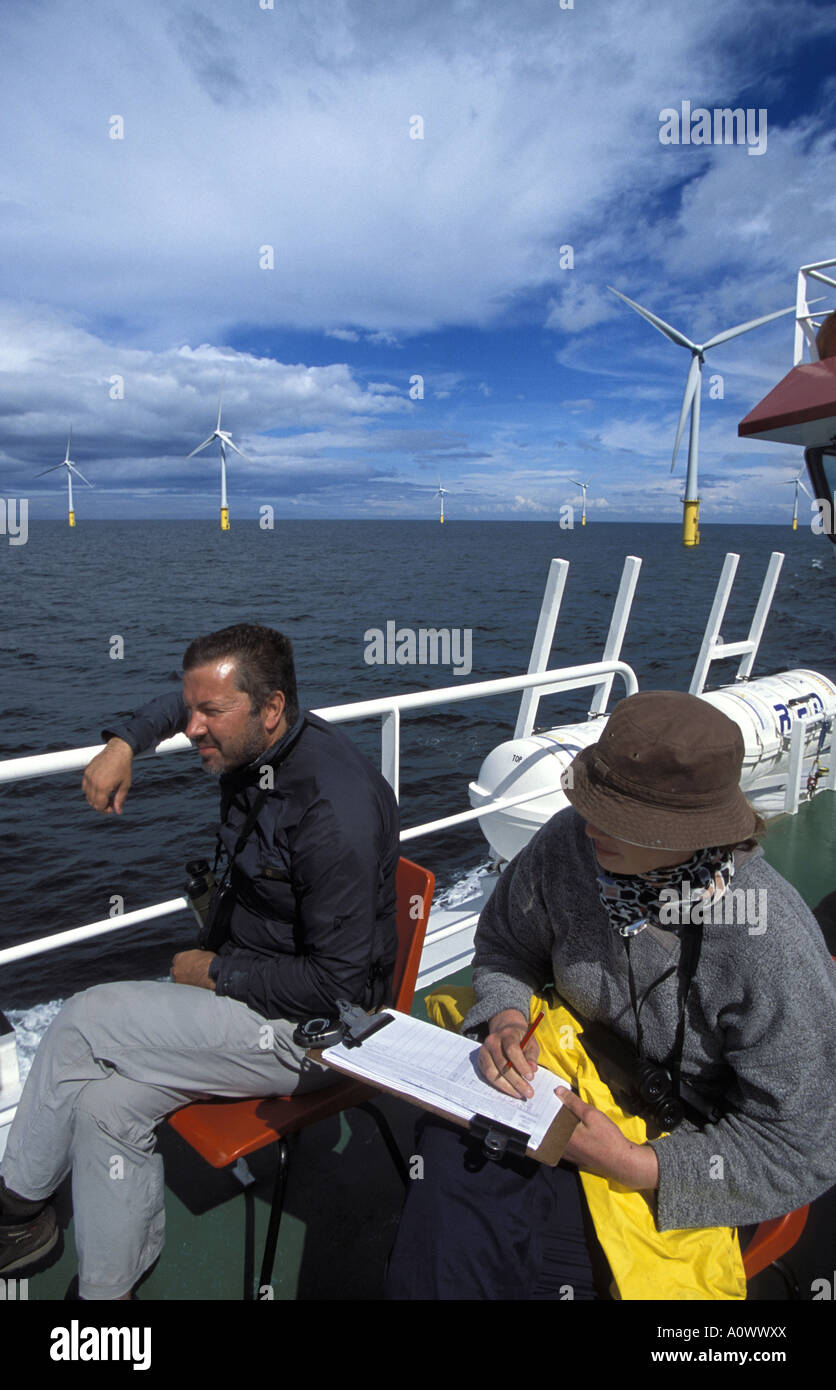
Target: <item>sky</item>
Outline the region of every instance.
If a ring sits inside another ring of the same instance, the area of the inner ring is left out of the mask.
[[[4,0],[0,21],[4,71],[0,155],[0,492],[29,499],[32,521],[66,515],[64,470],[36,476],[69,454],[92,487],[74,486],[77,519],[218,517],[219,445],[186,458],[214,429],[222,386],[223,427],[247,457],[229,456],[230,518],[255,521],[268,504],[277,518],[434,519],[444,485],[446,520],[555,520],[582,500],[575,480],[588,480],[589,522],[680,519],[688,433],[671,474],[672,450],[690,358],[608,290],[613,286],[701,344],[719,331],[794,304],[798,266],[836,256],[835,7],[817,0],[638,0],[201,0],[200,5],[174,0]],[[737,439],[737,423],[792,366],[792,315],[711,350],[703,376],[699,487],[703,524],[788,521],[801,450]],[[665,142],[672,110],[684,131],[683,107],[749,111],[751,136],[740,143]]]

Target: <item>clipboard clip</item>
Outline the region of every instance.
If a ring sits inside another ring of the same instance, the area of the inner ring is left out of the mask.
[[[364,1040],[393,1021],[392,1015],[385,1013],[371,1014],[345,1000],[335,1000],[340,1021],[344,1028],[343,1045],[347,1048],[360,1046]]]
[[[470,1131],[476,1137],[482,1140],[482,1146],[485,1157],[492,1161],[499,1161],[508,1153],[525,1156],[530,1140],[530,1136],[483,1115],[476,1114],[470,1121]]]

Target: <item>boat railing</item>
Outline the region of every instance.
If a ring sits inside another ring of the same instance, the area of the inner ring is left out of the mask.
[[[623,681],[626,695],[638,693],[638,681],[632,668],[620,659],[603,661],[453,686],[319,708],[314,713],[334,724],[370,718],[381,722],[381,772],[398,796],[400,775],[400,739],[402,715],[471,700],[479,700],[536,689],[539,696],[611,684],[616,675]],[[182,896],[1,949],[0,966],[103,935],[189,908],[188,898]],[[100,744],[0,761],[0,784],[30,778],[82,770],[105,745]],[[401,833],[401,843],[407,843],[422,836],[442,832],[503,809],[553,794],[561,789],[557,783],[515,796],[499,796],[479,807],[405,828]],[[180,733],[142,756],[165,755],[189,749],[194,745]]]
[[[817,791],[836,790],[836,742],[834,738],[834,716],[813,712],[796,718],[791,728],[789,754],[783,810],[788,814],[795,814],[799,807],[804,770],[804,758],[807,735],[809,730],[819,729],[819,754],[823,751],[829,738],[829,767],[822,766],[818,755],[815,759],[807,783],[807,795],[811,798]]]
[[[827,268],[836,267],[836,259],[829,259],[803,266],[798,270],[796,298],[796,320],[793,365],[797,366],[803,362],[805,345],[813,362],[818,360],[815,338],[819,322],[828,310],[814,310],[811,306],[821,300],[808,300],[809,280],[826,286],[836,288],[836,279],[823,273]]]
[[[762,637],[784,560],[784,552],[772,552],[751,623],[747,638],[733,643],[725,642],[720,634],[740,557],[736,552],[726,553],[723,569],[718,583],[689,690],[693,696],[703,693],[711,662],[737,656],[741,659],[735,679],[742,682],[749,679]]]

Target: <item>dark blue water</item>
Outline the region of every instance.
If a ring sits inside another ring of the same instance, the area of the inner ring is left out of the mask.
[[[836,676],[832,635],[836,573],[828,541],[788,527],[705,527],[699,550],[684,551],[676,525],[599,525],[568,533],[549,523],[281,522],[272,532],[239,522],[225,535],[211,523],[125,523],[33,524],[26,546],[0,545],[4,619],[0,644],[1,756],[8,757],[95,743],[105,723],[178,683],[182,652],[192,637],[244,619],[282,628],[294,641],[301,701],[311,707],[524,672],[551,556],[572,561],[553,653],[554,666],[599,658],[625,555],[638,554],[644,562],[622,656],[635,667],[641,688],[687,688],[725,552],[734,549],[742,558],[723,633],[727,641],[745,636],[771,549],[788,554],[754,675],[803,665]],[[133,790],[122,818],[96,816],[80,795],[80,774],[68,774],[0,787],[0,829],[3,875],[0,946],[108,916],[112,894],[123,897],[125,912],[182,893],[184,862],[212,848],[217,789],[190,752],[138,763]],[[488,750],[511,734],[518,700],[505,698],[403,719],[402,810],[405,825],[467,808],[467,787]],[[173,952],[193,938],[192,918],[184,914],[3,969],[0,1006],[21,1008],[66,995],[98,979],[161,976]],[[389,620],[403,626],[472,629],[473,671],[462,679],[445,667],[367,665],[364,632]],[[442,889],[487,856],[478,827],[418,841],[408,852],[435,870]],[[589,692],[543,703],[538,723],[558,724],[585,715]],[[379,725],[348,727],[369,756],[378,757]],[[715,667],[711,685],[734,679],[735,663]],[[110,658],[113,636],[124,638],[124,659]]]

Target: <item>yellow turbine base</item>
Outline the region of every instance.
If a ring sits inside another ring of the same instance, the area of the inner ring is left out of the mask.
[[[222,531],[228,531],[230,528],[228,508],[221,508],[220,519],[220,523]]]
[[[698,546],[700,541],[699,528],[699,500],[686,500],[684,503],[682,540],[686,547]]]
[[[794,517],[793,519],[792,528],[794,532],[795,530],[796,532],[798,523],[797,522],[797,517]]]
[[[75,514],[72,509],[68,514],[68,523],[70,527],[75,527]]]
[[[440,524],[444,524],[444,518],[443,515],[440,519]]]
[[[581,524],[582,526],[586,526],[586,520],[585,516],[582,516]]]

